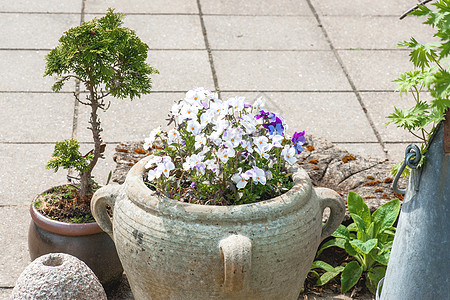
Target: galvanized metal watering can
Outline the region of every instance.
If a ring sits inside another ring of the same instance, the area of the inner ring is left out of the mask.
[[[412,168],[416,167],[411,174],[402,207],[389,262],[384,280],[378,287],[377,299],[388,300],[405,300],[418,299],[423,300],[450,299],[450,111],[446,113],[446,121],[440,123],[430,142],[423,167],[417,168],[417,164],[420,160],[420,151],[417,146],[408,146],[405,161]],[[394,189],[398,189],[394,179]]]

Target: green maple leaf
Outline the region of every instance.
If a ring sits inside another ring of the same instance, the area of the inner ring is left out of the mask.
[[[398,46],[403,47],[407,47],[412,49],[410,56],[410,60],[414,65],[415,67],[423,69],[430,66],[430,62],[434,61],[436,56],[438,56],[435,49],[442,45],[439,43],[427,43],[423,44],[418,42],[415,38],[411,37],[410,41],[404,41],[399,43]]]

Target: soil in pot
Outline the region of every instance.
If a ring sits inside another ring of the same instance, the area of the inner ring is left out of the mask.
[[[31,220],[28,236],[28,243],[31,261],[47,253],[66,253],[74,256],[85,262],[95,273],[106,290],[110,289],[119,284],[123,269],[113,241],[97,224],[91,215],[89,204],[85,204],[77,199],[76,187],[69,185],[51,188],[38,196],[30,207]]]

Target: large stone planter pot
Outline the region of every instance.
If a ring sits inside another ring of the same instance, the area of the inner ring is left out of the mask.
[[[114,244],[109,235],[104,232],[96,223],[66,223],[53,220],[47,218],[37,211],[32,204],[30,210],[31,219],[28,235],[28,245],[30,256],[32,261],[41,256],[50,253],[65,253],[76,257],[88,265],[101,282],[105,289],[111,288],[120,282],[123,273],[123,269]]]
[[[295,186],[285,194],[270,200],[252,204],[233,206],[213,206],[190,204],[162,197],[146,187],[142,178],[148,157],[138,162],[129,172],[123,185],[106,186],[96,192],[91,203],[91,210],[101,228],[113,237],[135,299],[297,299],[320,242],[337,228],[344,216],[345,206],[337,193],[329,189],[313,188],[306,172],[299,168],[293,169]],[[325,207],[331,207],[331,215],[326,225],[322,228],[322,214]],[[114,219],[112,224],[106,213],[106,204],[114,207]]]

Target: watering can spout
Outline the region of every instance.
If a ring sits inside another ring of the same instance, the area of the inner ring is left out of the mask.
[[[450,278],[448,269],[450,264],[450,114],[447,110],[446,121],[440,123],[430,141],[424,165],[412,171],[408,184],[400,215],[389,262],[380,295],[380,300],[441,299],[450,299]]]

